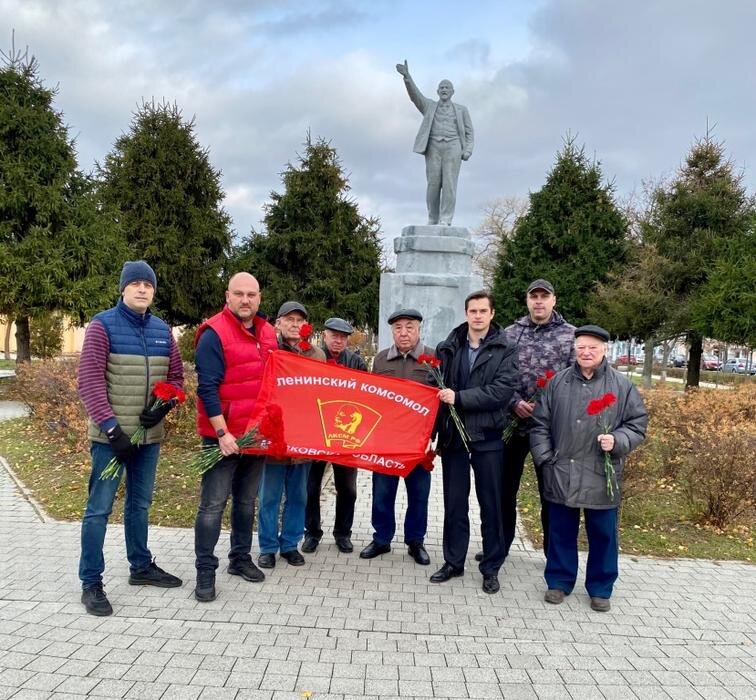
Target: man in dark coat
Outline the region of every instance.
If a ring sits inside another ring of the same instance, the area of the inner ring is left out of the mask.
[[[581,508],[584,512],[589,551],[585,584],[594,611],[604,612],[610,609],[610,599],[618,573],[617,517],[622,470],[626,455],[645,439],[648,416],[639,393],[627,378],[609,366],[605,357],[609,333],[596,325],[587,325],[575,330],[576,363],[572,366],[559,372],[550,382],[540,397],[533,416],[534,425],[530,433],[531,449],[534,461],[543,472],[544,496],[549,503],[549,533],[545,579],[548,587],[544,600],[557,605],[573,590],[577,578],[578,562],[577,540]],[[611,466],[607,468],[605,454],[611,457]]]
[[[336,511],[333,532],[336,545],[340,552],[350,554],[353,550],[351,536],[357,493],[357,469],[336,464],[332,464],[334,483],[336,490]],[[325,352],[326,360],[349,368],[367,371],[367,367],[363,359],[355,352],[347,348],[348,339],[354,330],[351,324],[342,318],[332,317],[325,321],[321,349]],[[315,551],[323,535],[320,513],[320,500],[323,476],[328,461],[312,461],[307,484],[307,503],[305,515],[305,538],[302,545],[302,552],[311,553]]]
[[[452,331],[436,350],[446,388],[441,389],[438,395],[442,405],[438,420],[438,446],[441,453],[444,505],[443,551],[445,563],[429,580],[439,583],[463,574],[470,533],[468,507],[471,465],[475,475],[476,493],[480,507],[483,555],[479,568],[483,576],[483,590],[489,594],[499,591],[498,572],[505,558],[505,542],[502,524],[502,490],[503,464],[502,435],[509,402],[515,389],[517,369],[516,347],[506,341],[503,330],[493,319],[495,311],[492,297],[488,292],[480,291],[470,294],[465,301],[466,321]],[[459,414],[469,438],[465,446],[447,406],[453,406]]]

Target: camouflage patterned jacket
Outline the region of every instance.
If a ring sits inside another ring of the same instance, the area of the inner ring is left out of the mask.
[[[526,401],[534,395],[536,390],[536,379],[549,369],[557,372],[571,365],[574,361],[574,336],[575,326],[569,324],[559,312],[553,311],[549,321],[541,325],[535,324],[528,315],[521,318],[504,330],[507,341],[518,346],[518,357],[519,373],[517,387],[509,403],[510,417],[515,417],[513,408],[521,400]],[[532,426],[532,420],[527,420],[521,427],[520,433],[527,432]]]

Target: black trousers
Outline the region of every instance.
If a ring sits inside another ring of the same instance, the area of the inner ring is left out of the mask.
[[[504,443],[504,468],[502,498],[502,513],[506,552],[508,554],[515,536],[516,524],[517,495],[524,469],[524,465],[530,449],[528,434],[522,435],[515,432],[508,443]],[[548,510],[548,502],[543,499],[543,477],[541,469],[535,468],[541,505],[540,516],[543,531],[544,551],[547,552],[549,519]]]
[[[470,531],[469,517],[470,467],[474,471],[476,493],[481,515],[481,532],[483,543],[483,559],[478,566],[482,574],[497,574],[506,556],[502,517],[503,450],[499,449],[488,451],[473,451],[470,455],[466,451],[446,450],[442,453],[442,471],[444,506],[443,551],[445,561],[457,569],[463,570],[469,545]]]
[[[334,537],[351,536],[357,493],[357,469],[333,464],[334,482],[336,490],[336,512],[333,533]],[[323,535],[321,524],[320,499],[323,475],[328,462],[320,461],[313,461],[310,470],[307,487],[307,504],[305,514],[305,536],[312,536],[319,540]]]

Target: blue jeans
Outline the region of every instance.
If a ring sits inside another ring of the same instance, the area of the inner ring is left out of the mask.
[[[586,532],[588,541],[588,557],[585,586],[590,597],[610,598],[618,575],[618,555],[617,508],[605,509],[596,509],[584,508]],[[578,553],[577,542],[580,519],[580,509],[566,506],[561,504],[549,503],[549,540],[546,566],[544,576],[549,589],[562,589],[567,595],[572,591],[576,582],[578,570]]]
[[[431,486],[431,473],[422,467],[417,465],[404,480],[407,493],[407,509],[404,520],[404,543],[423,542],[427,529],[428,500]],[[373,472],[372,516],[371,520],[374,531],[373,540],[382,545],[389,544],[393,539],[396,530],[395,503],[400,477]]]
[[[117,489],[124,471],[126,475],[126,489],[123,514],[126,550],[131,573],[135,573],[148,567],[153,559],[147,544],[148,536],[148,514],[153,495],[156,470],[160,447],[158,443],[140,446],[135,455],[121,470],[118,478],[101,480],[100,475],[109,461],[115,456],[109,444],[92,442],[90,449],[92,457],[92,469],[88,486],[88,497],[81,527],[81,556],[79,566],[79,576],[83,589],[102,582],[102,577],[105,567],[103,548],[108,519],[111,513]]]
[[[232,500],[230,518],[231,529],[229,559],[232,563],[241,560],[251,560],[252,534],[256,500],[263,467],[263,458],[251,455],[234,454],[224,458],[202,476],[200,502],[195,522],[195,552],[197,569],[218,569],[219,559],[213,554],[220,535],[222,517],[230,494]],[[217,440],[203,439],[203,446],[217,444]]]
[[[291,465],[266,463],[264,467],[259,492],[258,540],[261,554],[295,551],[304,533],[305,510],[307,501],[307,485],[310,462]],[[279,511],[281,507],[281,499],[286,496],[281,517],[281,526],[279,532]]]

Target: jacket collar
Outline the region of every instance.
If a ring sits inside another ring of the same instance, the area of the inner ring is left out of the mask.
[[[419,357],[423,352],[424,348],[422,341],[418,341],[415,347],[406,354],[417,361]],[[387,360],[393,360],[404,355],[397,349],[395,344],[393,342],[387,351]]]
[[[573,365],[573,375],[578,379],[583,382],[587,381],[592,382],[603,378],[607,371],[608,365],[606,357],[605,356],[601,363],[594,372],[593,376],[589,379],[585,378],[576,360]]]
[[[147,324],[151,316],[149,309],[143,314],[137,312],[129,308],[124,302],[122,298],[119,298],[116,309],[118,309],[119,313],[125,317],[131,324],[143,326]]]

